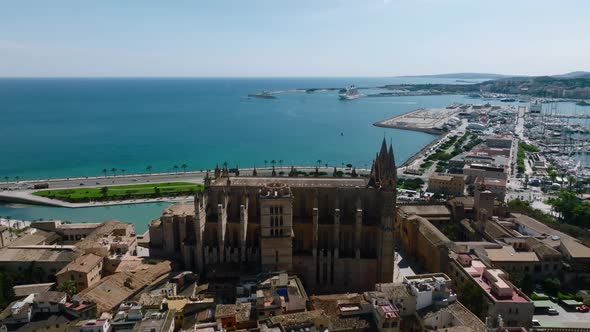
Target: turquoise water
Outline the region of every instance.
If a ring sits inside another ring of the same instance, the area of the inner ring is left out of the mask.
[[[145,172],[146,165],[152,165],[155,171],[170,171],[174,165],[187,164],[190,169],[213,168],[217,162],[227,161],[232,165],[246,166],[263,165],[265,160],[283,160],[285,164],[313,164],[318,159],[331,164],[351,163],[360,166],[369,164],[384,135],[393,140],[397,160],[401,162],[432,140],[433,136],[421,133],[372,127],[372,123],[419,107],[438,107],[465,99],[461,96],[402,97],[396,98],[368,98],[351,101],[339,101],[335,92],[279,94],[275,100],[247,98],[247,94],[263,91],[313,87],[341,87],[352,84],[369,86],[400,81],[392,79],[356,79],[0,79],[0,153],[4,162],[0,164],[0,177],[37,178],[100,175],[103,168],[124,169],[128,172]]]
[[[77,222],[100,222],[112,219],[133,223],[138,234],[143,234],[147,229],[147,223],[152,220],[161,215],[162,211],[171,203],[161,202],[156,203],[151,203],[128,205],[121,205],[100,207],[80,208],[75,209],[43,206],[17,205],[0,205],[0,217],[9,217],[15,220],[27,220],[31,221],[44,220],[59,220]]]
[[[283,160],[284,165],[315,164],[316,160],[331,164],[351,163],[359,167],[368,167],[384,136],[393,142],[397,161],[401,163],[431,141],[435,136],[423,133],[374,127],[371,123],[421,107],[442,107],[454,102],[480,102],[460,96],[432,96],[360,99],[352,101],[339,101],[336,91],[312,93],[285,93],[272,100],[248,98],[248,94],[268,90],[281,90],[301,88],[343,87],[353,84],[360,86],[375,86],[391,83],[454,83],[455,80],[366,78],[278,79],[0,79],[0,157],[0,180],[6,176],[19,179],[101,175],[103,168],[125,169],[127,173],[144,172],[147,165],[153,166],[153,172],[170,171],[174,165],[187,164],[189,169],[207,169],[226,161],[232,166],[262,166],[265,160]],[[30,206],[0,206],[0,216],[10,216],[15,219],[36,220],[41,218],[91,222],[109,219],[118,219],[135,223],[139,233],[145,230],[147,222],[161,214],[164,204],[145,204],[141,205],[74,209]]]

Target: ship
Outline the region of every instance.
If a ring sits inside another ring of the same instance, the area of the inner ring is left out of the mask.
[[[271,92],[267,91],[262,91],[264,92],[253,94],[249,94],[248,97],[258,98],[269,99],[276,99],[276,95],[275,97]]]
[[[348,88],[344,90],[345,91],[340,90],[339,97],[341,100],[351,100],[359,98],[364,96],[358,93],[358,88],[353,85]]]

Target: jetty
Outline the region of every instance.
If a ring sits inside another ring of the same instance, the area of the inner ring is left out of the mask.
[[[374,123],[375,126],[389,128],[418,131],[436,135],[444,134],[444,129],[453,123],[461,121],[455,117],[463,110],[457,105],[452,105],[448,107],[436,109],[427,109],[421,108]]]

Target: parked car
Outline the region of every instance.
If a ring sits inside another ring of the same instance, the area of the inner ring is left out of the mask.
[[[550,315],[559,315],[559,312],[557,311],[558,310],[552,307],[550,307],[549,309],[548,307],[547,313]]]
[[[533,327],[537,326],[541,326],[540,322],[538,320],[534,319],[532,321],[532,325]]]
[[[588,312],[590,311],[590,307],[586,305],[581,305],[583,306],[576,307],[576,311],[581,312]]]

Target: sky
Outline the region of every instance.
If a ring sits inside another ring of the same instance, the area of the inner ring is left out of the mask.
[[[0,0],[0,77],[129,77],[133,76],[208,77],[309,77],[322,76],[341,77],[418,75],[459,72],[469,72],[532,75],[556,74],[580,70],[590,70],[590,1],[586,0],[198,0],[191,1],[179,0]]]

